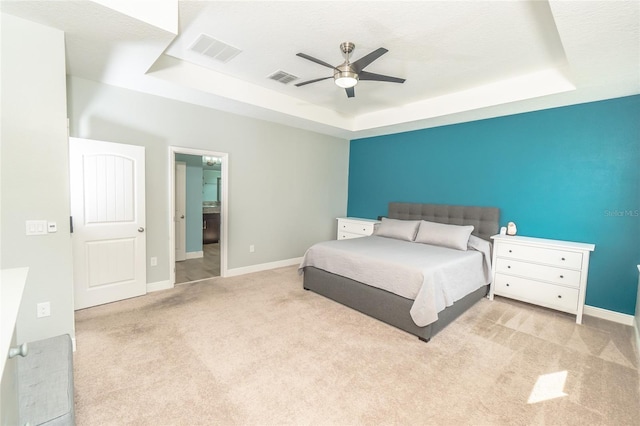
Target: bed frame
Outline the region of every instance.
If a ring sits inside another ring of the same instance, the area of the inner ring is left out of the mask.
[[[410,311],[413,301],[378,288],[313,267],[305,267],[303,285],[305,290],[310,290],[415,335],[421,340],[428,342],[431,338],[488,293],[489,285],[483,287],[459,300],[439,313],[437,321],[424,327],[418,327],[411,318]],[[499,222],[499,209],[491,207],[477,207],[393,202],[389,204],[388,218],[408,220],[420,220],[459,225],[474,225],[473,234],[490,242],[490,236],[498,233]]]

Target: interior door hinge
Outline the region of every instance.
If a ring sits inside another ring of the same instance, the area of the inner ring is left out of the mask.
[[[74,232],[73,225],[73,218],[74,217],[70,216],[70,233],[73,233]]]

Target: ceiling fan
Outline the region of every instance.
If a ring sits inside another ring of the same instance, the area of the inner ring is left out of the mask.
[[[380,81],[398,83],[404,83],[405,79],[378,74],[367,72],[363,69],[388,51],[386,48],[379,48],[354,62],[350,62],[350,56],[356,45],[350,42],[344,42],[340,44],[340,48],[346,61],[336,67],[304,53],[297,53],[298,56],[334,70],[333,76],[319,78],[299,83],[294,86],[298,87],[328,79],[333,78],[336,85],[346,90],[347,97],[351,98],[355,96],[354,86],[361,80]]]

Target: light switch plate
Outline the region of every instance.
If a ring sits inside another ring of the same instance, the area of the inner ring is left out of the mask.
[[[48,233],[47,228],[47,220],[26,220],[26,235],[45,235]]]

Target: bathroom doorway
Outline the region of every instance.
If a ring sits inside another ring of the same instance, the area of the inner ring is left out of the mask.
[[[174,285],[203,280],[226,275],[226,215],[227,207],[225,202],[227,190],[226,170],[228,157],[225,153],[170,147],[170,155],[172,191],[171,220],[172,230],[171,253],[172,275],[171,279]],[[184,249],[184,255],[179,254]],[[184,208],[181,201],[184,200]]]

